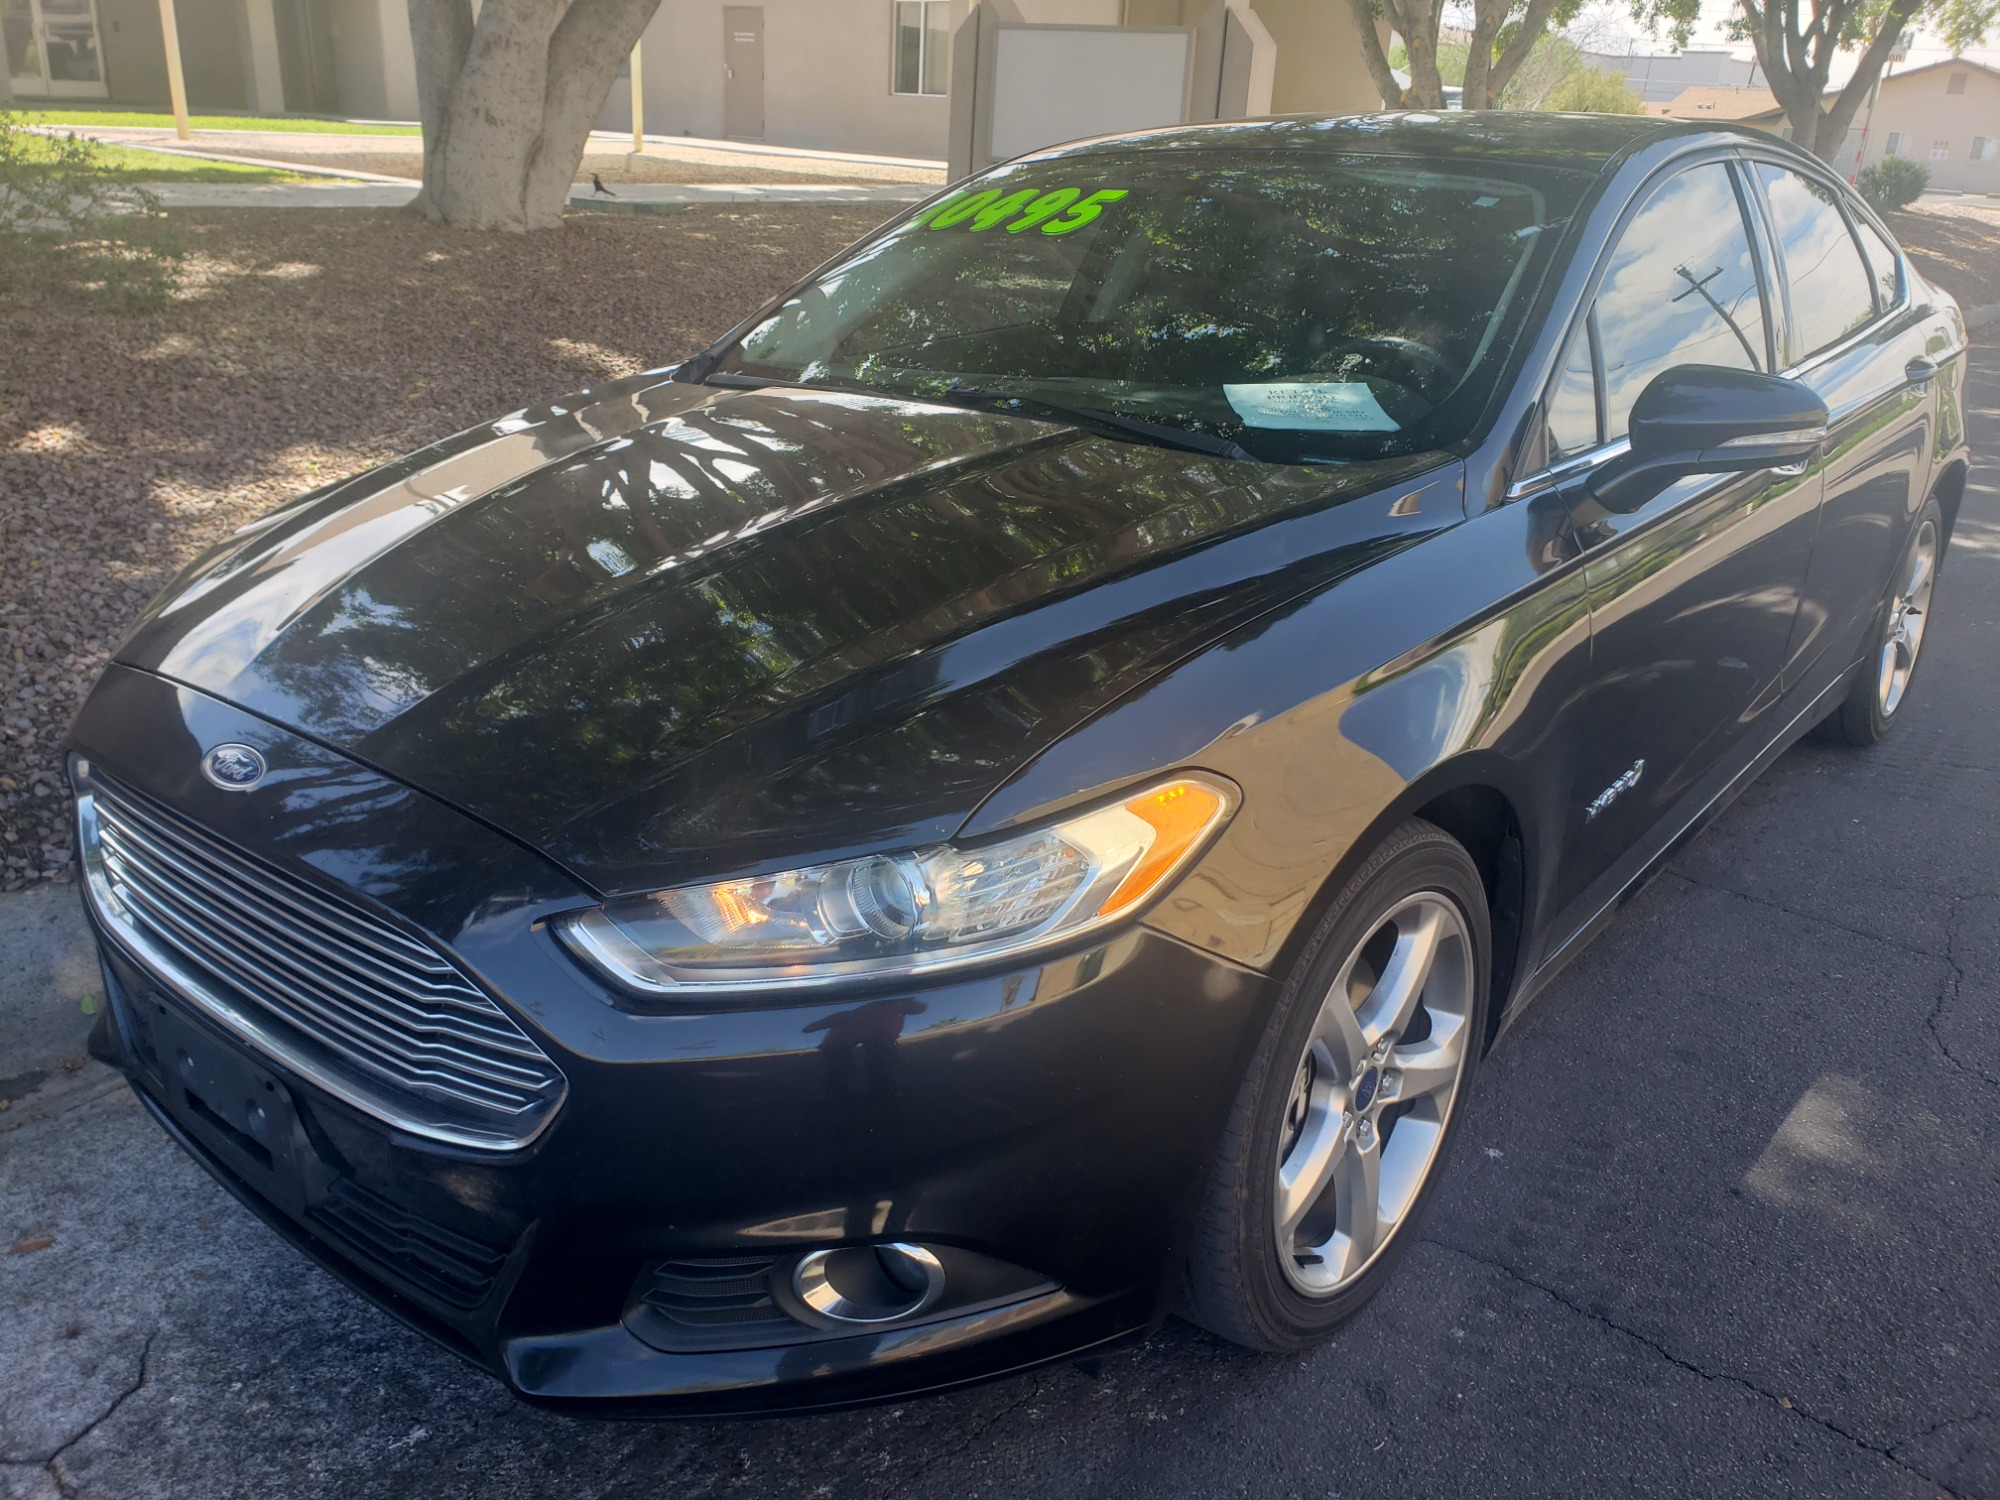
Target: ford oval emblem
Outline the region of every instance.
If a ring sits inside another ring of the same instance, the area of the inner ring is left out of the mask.
[[[266,762],[260,753],[252,747],[241,743],[223,743],[208,750],[201,762],[202,773],[214,786],[226,791],[247,791],[259,784],[266,774]]]

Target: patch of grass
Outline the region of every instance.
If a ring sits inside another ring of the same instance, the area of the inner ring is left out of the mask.
[[[103,170],[104,146],[76,135],[52,135],[24,129],[13,114],[0,110],[0,287],[9,298],[39,287],[65,287],[128,310],[164,308],[175,286],[186,251],[179,229],[167,223],[157,196],[148,186]]]
[[[215,162],[111,144],[100,144],[93,166],[104,180],[117,183],[162,182],[231,183],[275,183],[319,180],[304,173],[233,163]],[[47,145],[38,149],[34,143],[37,137],[28,137],[27,154],[53,154],[57,138],[42,136]]]
[[[348,122],[343,120],[293,116],[276,117],[191,114],[190,127],[197,130],[233,130],[320,134],[386,135],[420,135],[419,126],[411,125]],[[174,128],[174,119],[169,113],[111,108],[22,111],[26,124],[87,127]]]

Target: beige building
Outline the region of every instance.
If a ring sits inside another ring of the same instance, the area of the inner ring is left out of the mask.
[[[1892,154],[1918,161],[1929,169],[1932,187],[1975,193],[2000,193],[2000,71],[1981,63],[1954,59],[1894,74],[1880,83],[1866,138],[1859,151],[1859,164],[1866,166]]]
[[[644,122],[647,132],[729,138],[925,159],[946,158],[952,124],[954,71],[951,57],[975,0],[663,0],[641,43]],[[1105,95],[1131,94],[1130,109],[1109,115],[1120,123],[1161,124],[1213,116],[1214,100],[1202,101],[1200,31],[1215,32],[1225,9],[1239,15],[1235,35],[1255,38],[1259,80],[1232,93],[1261,110],[1351,112],[1377,108],[1347,6],[1336,0],[986,0],[1014,31],[1079,28],[1043,39],[1053,53],[1099,47],[1114,69],[1099,76]],[[417,98],[405,0],[176,0],[189,101],[196,110],[321,113],[371,119],[414,120]],[[167,91],[158,0],[0,0],[0,38],[6,54],[0,96],[164,105]],[[630,89],[614,85],[599,124],[629,130]],[[1146,60],[1166,81],[1148,96],[1126,74],[1127,57]],[[1185,77],[1171,80],[1173,33],[1184,33]]]
[[[1832,166],[1851,179],[1863,168],[1892,155],[1919,161],[1930,171],[1931,187],[1959,192],[2000,193],[2000,70],[1967,59],[1952,59],[1891,74],[1880,81],[1873,104],[1862,105]],[[1758,87],[1691,87],[1666,104],[1648,104],[1648,112],[1680,120],[1728,120],[1791,138],[1791,125],[1769,89]]]
[[[415,119],[415,77],[405,0],[176,0],[185,81],[192,107],[211,112],[324,113],[379,119]],[[168,90],[158,0],[0,0],[0,99],[166,105]]]

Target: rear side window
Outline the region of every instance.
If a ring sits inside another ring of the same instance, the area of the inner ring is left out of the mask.
[[[1625,436],[1633,403],[1652,378],[1674,366],[1694,363],[1763,371],[1767,363],[1764,313],[1751,243],[1731,176],[1724,164],[1694,167],[1666,183],[1627,225],[1614,252],[1595,305],[1605,389],[1604,436],[1607,441]]]
[[[1865,220],[1856,217],[1855,222],[1876,288],[1878,309],[1885,312],[1901,302],[1900,274],[1898,257],[1884,236]]]
[[[1831,188],[1773,164],[1759,162],[1756,167],[1772,212],[1786,269],[1793,322],[1793,358],[1806,359],[1838,342],[1874,317],[1873,276],[1860,254]]]

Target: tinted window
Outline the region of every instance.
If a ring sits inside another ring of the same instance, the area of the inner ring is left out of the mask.
[[[1215,151],[1103,151],[1009,165],[975,180],[825,270],[721,356],[708,378],[735,376],[978,403],[997,394],[1126,416],[1234,440],[1262,458],[1306,462],[1424,451],[1464,440],[1479,420],[1588,177],[1519,164]]]
[[[1898,258],[1886,239],[1868,222],[1857,217],[1855,221],[1877,289],[1879,307],[1885,310],[1898,304],[1901,294]]]
[[[1580,328],[1574,336],[1568,357],[1550,396],[1548,418],[1552,460],[1574,455],[1596,446],[1599,441],[1594,366],[1587,331]]]
[[[1606,400],[1604,428],[1607,440],[1625,435],[1630,409],[1645,386],[1665,369],[1686,363],[1763,370],[1767,362],[1763,310],[1751,245],[1730,174],[1722,164],[1693,168],[1664,185],[1626,227],[1612,258],[1596,304]]]
[[[1836,343],[1872,318],[1871,275],[1861,258],[1831,188],[1773,164],[1759,162],[1757,170],[1771,208],[1786,267],[1793,323],[1791,344],[1794,359],[1804,359]]]

